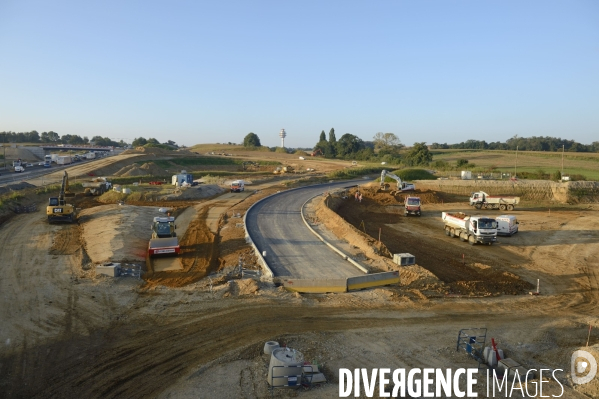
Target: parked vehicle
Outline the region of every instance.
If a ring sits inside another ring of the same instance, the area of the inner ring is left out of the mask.
[[[233,192],[243,192],[244,190],[244,181],[242,180],[236,180],[231,183],[230,191]]]
[[[492,209],[509,210],[513,210],[515,206],[520,202],[520,197],[514,196],[492,196],[482,191],[471,193],[470,202],[470,206],[474,206],[477,209]]]
[[[407,215],[412,214],[419,216],[421,216],[421,202],[419,197],[413,197],[409,196],[405,198],[404,207],[405,208],[404,212],[405,216],[409,216]]]
[[[81,183],[84,190],[85,195],[91,196],[89,195],[97,196],[101,195],[110,190],[112,186],[111,182],[107,181],[107,179],[103,177],[98,177],[93,179],[89,182]]]
[[[519,229],[519,223],[515,215],[501,215],[495,218],[497,222],[497,235],[511,236],[517,233]]]
[[[481,216],[470,216],[463,213],[456,213],[442,212],[442,219],[444,223],[445,234],[451,237],[459,237],[462,242],[467,241],[472,245],[478,243],[491,245],[497,241],[497,223],[495,219]]]

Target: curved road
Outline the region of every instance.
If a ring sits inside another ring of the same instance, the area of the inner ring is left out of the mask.
[[[251,238],[260,252],[266,251],[267,255],[265,259],[275,276],[290,276],[303,279],[317,278],[330,279],[364,275],[361,271],[332,250],[322,242],[307,228],[301,217],[300,208],[309,198],[333,189],[357,185],[357,181],[324,184],[297,189],[280,193],[263,200],[251,208],[246,217],[246,225]]]

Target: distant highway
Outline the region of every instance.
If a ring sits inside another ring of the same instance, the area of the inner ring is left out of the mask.
[[[246,217],[246,225],[248,229],[248,233],[260,252],[266,251],[267,255],[265,259],[276,276],[291,276],[295,278],[345,278],[364,274],[341,257],[318,239],[307,227],[303,222],[300,212],[300,207],[311,197],[330,190],[355,185],[357,181],[310,186],[277,194],[258,203],[249,211]]]

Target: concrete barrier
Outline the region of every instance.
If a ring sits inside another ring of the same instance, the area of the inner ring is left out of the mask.
[[[313,234],[326,245],[341,256],[342,258],[350,263],[356,267],[361,271],[368,274],[368,270],[344,253],[339,249],[330,243],[326,240],[312,228],[306,219],[304,213],[304,208],[307,203],[317,197],[323,194],[319,194],[310,198],[301,206],[300,211],[301,216],[304,223]]]
[[[305,279],[281,278],[280,280],[286,290],[303,293],[317,293],[340,292],[347,292],[347,279]]]
[[[363,276],[351,277],[347,279],[347,290],[349,291],[388,285],[393,284],[399,284],[400,280],[399,271],[390,271],[392,272],[387,272],[371,274]]]

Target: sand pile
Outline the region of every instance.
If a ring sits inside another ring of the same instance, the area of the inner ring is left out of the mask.
[[[117,176],[163,176],[169,174],[153,162],[149,162],[141,165],[135,164],[128,165],[122,168],[114,174]]]

